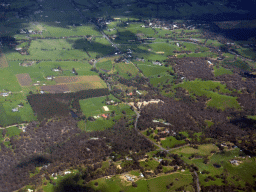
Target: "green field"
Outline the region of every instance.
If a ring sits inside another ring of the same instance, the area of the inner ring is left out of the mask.
[[[223,75],[228,74],[232,75],[234,73],[230,70],[226,69],[222,67],[216,68],[218,67],[214,66],[214,73],[215,77]]]
[[[107,60],[109,61],[100,62],[99,61],[96,65],[97,68],[102,70],[104,72],[110,71],[112,68],[112,61],[111,60]]]
[[[232,93],[230,90],[226,89],[226,85],[224,85],[218,82],[208,81],[194,80],[196,81],[186,81],[181,84],[175,85],[175,87],[181,87],[189,91],[189,93],[193,96],[205,96],[210,99],[207,103],[208,108],[209,107],[213,107],[219,109],[224,110],[227,108],[234,108],[239,110],[240,106],[235,97],[224,95],[226,93]]]
[[[186,142],[183,140],[177,140],[175,137],[171,136],[170,137],[166,137],[164,141],[163,139],[161,142],[162,147],[167,148],[172,148],[176,146],[177,145],[181,144],[185,144]]]
[[[116,64],[115,65],[115,69],[116,73],[117,73],[124,78],[128,79],[137,75],[138,73],[139,75],[139,72],[135,66],[131,63],[128,64],[124,63],[118,63]]]
[[[91,121],[87,120],[85,127],[86,132],[87,131],[92,131],[103,130],[109,128],[110,128],[116,123],[112,120],[117,120],[124,116],[123,112],[124,112],[126,117],[130,118],[135,114],[130,108],[130,106],[124,104],[112,105],[106,105],[106,99],[107,97],[111,100],[113,100],[116,102],[121,102],[112,95],[109,95],[109,96],[91,98],[89,99],[80,100],[79,103],[82,110],[85,116],[88,118],[88,117],[99,116],[95,121]],[[115,115],[110,115],[110,117],[106,119],[100,116],[103,114],[108,115],[106,114],[110,114],[112,113]],[[107,106],[109,109],[109,111],[105,111],[102,106]]]
[[[116,192],[123,191],[128,192],[132,191],[145,192],[149,191],[160,192],[175,191],[179,188],[184,186],[184,189],[191,191],[194,191],[193,187],[190,185],[192,182],[192,175],[187,171],[186,171],[182,173],[176,173],[169,175],[159,176],[155,178],[151,178],[147,180],[143,179],[136,181],[137,187],[132,187],[130,183],[126,181],[122,181],[119,175],[117,175],[109,179],[102,178],[92,181],[88,183],[88,186],[93,188],[93,189],[102,191],[107,192]],[[175,184],[168,189],[167,190],[166,186],[173,182]],[[95,182],[98,182],[98,186],[95,186]],[[178,180],[179,182],[176,181]]]

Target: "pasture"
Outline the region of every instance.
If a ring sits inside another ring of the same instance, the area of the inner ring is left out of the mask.
[[[117,73],[124,78],[129,79],[131,77],[133,77],[137,75],[138,73],[139,75],[139,73],[138,69],[133,65],[135,64],[129,63],[130,64],[122,63],[116,63],[114,67],[115,67],[115,69],[116,73]]]
[[[131,191],[145,192],[149,191],[160,192],[175,191],[179,188],[183,186],[186,190],[190,191],[194,191],[193,187],[189,184],[191,184],[193,179],[191,174],[187,171],[186,170],[183,174],[179,172],[167,175],[162,175],[155,178],[151,178],[146,180],[142,178],[138,177],[139,180],[135,182],[137,185],[137,187],[132,187],[131,182],[129,182],[125,180],[119,175],[114,176],[109,179],[104,178],[100,178],[89,182],[87,185],[95,190],[103,190],[106,192],[117,192],[122,191],[133,192]],[[168,185],[173,182],[174,184],[168,189],[167,190],[166,185]],[[98,185],[95,185],[95,182],[98,182]]]
[[[6,59],[5,54],[1,53],[1,48],[0,51],[0,67],[3,68],[8,67],[8,63]]]
[[[119,100],[112,95],[107,96],[99,97],[98,97],[81,100],[79,100],[80,107],[83,113],[87,118],[90,117],[98,117],[94,120],[96,121],[91,121],[87,120],[85,127],[86,127],[85,130],[88,131],[94,131],[103,130],[109,128],[110,128],[116,123],[112,120],[118,120],[125,114],[126,117],[130,118],[135,114],[130,108],[130,106],[124,104],[112,105],[106,105],[106,100],[107,98],[116,102],[120,102]],[[109,111],[105,111],[102,106],[107,106],[109,109]],[[108,115],[110,116],[106,119],[100,115],[104,115],[103,114]]]
[[[240,106],[238,102],[236,97],[225,95],[225,93],[231,93],[233,92],[227,89],[226,90],[226,85],[224,85],[218,82],[208,81],[194,80],[196,81],[186,81],[181,84],[176,85],[173,87],[181,87],[185,89],[189,92],[192,97],[197,96],[205,96],[209,99],[206,104],[209,107],[213,107],[219,109],[224,110],[227,108],[231,108],[240,109]]]
[[[232,75],[234,73],[232,71],[224,68],[222,66],[218,68],[215,66],[214,67],[214,75],[215,77],[223,75],[228,74]]]

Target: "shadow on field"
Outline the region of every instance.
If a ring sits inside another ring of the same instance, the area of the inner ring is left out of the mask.
[[[54,192],[91,192],[95,190],[92,190],[92,189],[82,185],[83,184],[79,184],[81,180],[81,177],[78,175],[74,175],[65,178],[58,183],[54,188]]]
[[[88,52],[96,52],[101,55],[110,55],[115,53],[115,48],[113,47],[109,44],[104,44],[97,42],[94,40],[89,41],[86,39],[76,39],[78,40],[67,39],[68,42],[71,43],[73,48],[75,49],[79,49],[85,51],[88,55],[90,58],[90,53]]]

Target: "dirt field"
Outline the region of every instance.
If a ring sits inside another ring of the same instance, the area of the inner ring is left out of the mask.
[[[29,74],[17,74],[16,76],[21,86],[31,86],[32,82],[31,78],[30,78]]]
[[[76,83],[80,83],[95,82],[101,81],[100,77],[95,75],[93,76],[73,76],[69,77],[69,76],[56,77],[55,80],[57,84],[61,84]]]
[[[8,67],[8,63],[4,54],[2,52],[1,54],[1,49],[0,52],[0,67],[3,68]]]
[[[70,91],[67,85],[51,85],[47,86],[41,86],[41,90],[44,91],[51,93],[62,93]]]

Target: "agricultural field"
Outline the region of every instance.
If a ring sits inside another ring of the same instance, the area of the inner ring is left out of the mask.
[[[210,99],[207,103],[208,108],[209,107],[213,107],[219,109],[224,110],[227,108],[231,108],[240,109],[240,106],[238,102],[236,97],[225,95],[225,93],[231,93],[233,92],[227,89],[226,89],[225,85],[218,83],[219,82],[207,81],[196,80],[194,81],[185,81],[184,83],[173,86],[176,87],[181,87],[185,89],[190,93],[192,97],[199,96],[205,96]]]
[[[135,67],[133,63],[116,63],[114,67],[116,72],[114,73],[117,73],[124,78],[128,79],[135,76],[139,74],[139,72],[137,68]]]
[[[87,118],[87,119],[90,117],[95,119],[93,121],[88,119],[86,123],[85,128],[85,130],[88,131],[104,130],[104,129],[112,127],[114,124],[114,120],[116,121],[125,115],[126,117],[131,118],[134,114],[134,112],[129,108],[131,107],[125,104],[118,104],[121,101],[117,99],[112,95],[108,95],[110,96],[97,97],[88,99],[80,100],[79,102],[81,109],[83,113]],[[116,104],[108,105],[106,104],[106,100],[111,100]],[[103,108],[106,106],[107,110]]]
[[[180,173],[176,173],[169,175],[164,175],[153,178],[146,180],[142,178],[135,182],[137,185],[137,187],[133,187],[129,181],[125,181],[123,176],[121,175],[117,175],[108,179],[109,178],[102,178],[92,181],[87,186],[91,187],[96,190],[100,190],[117,192],[121,190],[126,191],[152,191],[161,192],[170,191],[174,191],[181,187],[185,186],[185,189],[190,191],[194,191],[193,187],[190,185],[192,182],[192,176],[186,171],[187,172]],[[165,186],[173,182],[174,183],[176,183],[168,189]],[[97,181],[98,185],[94,185]],[[180,182],[174,182],[178,180]]]
[[[8,67],[8,63],[5,56],[1,51],[0,49],[0,67],[3,68]]]
[[[254,179],[253,180],[253,175],[255,172],[255,159],[243,155],[243,152],[240,152],[239,149],[228,149],[226,146],[223,152],[219,152],[219,148],[212,144],[200,145],[199,144],[198,149],[196,149],[190,147],[186,147],[172,152],[177,154],[182,155],[182,159],[186,162],[190,164],[195,164],[199,169],[200,174],[199,175],[199,179],[202,186],[207,186],[215,184],[218,185],[223,185],[222,179],[217,175],[226,174],[228,179],[232,183],[236,185],[240,184],[240,185],[244,186],[245,182],[252,183]],[[241,162],[237,165],[232,165],[229,161],[235,159],[239,162]],[[207,180],[206,178],[210,176],[214,178],[214,179]],[[207,163],[203,162],[206,157]]]

